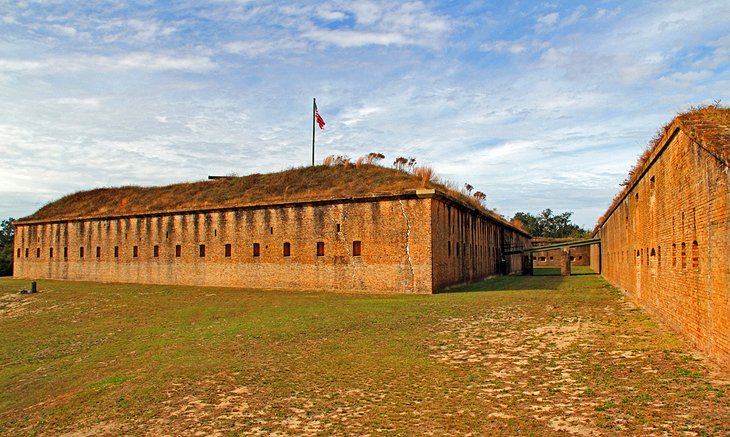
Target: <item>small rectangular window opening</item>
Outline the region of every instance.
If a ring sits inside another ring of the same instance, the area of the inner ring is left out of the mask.
[[[116,246],[114,248],[114,257],[117,258],[119,257],[119,248],[120,247]]]
[[[99,258],[101,255],[101,250],[99,246],[97,246],[96,249],[96,258]]]
[[[51,247],[49,250],[49,257],[52,258],[53,258],[54,254],[54,249]]]
[[[341,226],[338,222],[338,224],[336,224],[336,231],[338,234],[341,230]]]
[[[133,246],[133,257],[138,257],[138,246]]]
[[[450,258],[451,254],[451,241],[448,241],[447,248],[448,255]]]
[[[457,241],[456,246],[456,256],[459,256],[460,254],[460,245]]]
[[[29,256],[29,250],[27,247],[25,250],[25,258],[28,258]]]
[[[353,256],[361,256],[361,250],[362,246],[361,241],[353,241]]]
[[[68,247],[64,247],[64,258],[68,258]]]
[[[19,248],[17,248],[17,257],[20,258],[21,256],[21,249]]]
[[[260,244],[258,243],[253,243],[253,256],[255,257],[259,257],[260,255]]]
[[[283,245],[283,255],[284,257],[288,257],[291,255],[290,244],[289,242],[284,242]]]
[[[38,259],[40,257],[41,249],[39,248],[37,248],[36,255]]]
[[[317,256],[324,256],[324,242],[317,242]]]
[[[224,249],[224,256],[227,257],[231,257],[232,251],[232,245],[230,244],[225,244]]]
[[[175,256],[177,257],[181,257],[181,251],[182,253],[181,246],[182,245],[176,245],[175,250]]]
[[[205,246],[206,245],[203,244],[199,245],[199,257],[205,257]]]
[[[84,257],[84,247],[80,247],[79,252],[79,257],[82,258]]]
[[[153,256],[155,257],[159,257],[159,245],[154,245],[153,248]]]
[[[273,227],[270,227],[270,234],[273,235]]]

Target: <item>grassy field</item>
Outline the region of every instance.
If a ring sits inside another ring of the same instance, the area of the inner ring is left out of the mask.
[[[730,433],[730,377],[713,371],[678,339],[630,304],[597,275],[504,277],[470,285],[456,292],[429,296],[340,294],[39,281],[40,294],[18,295],[29,283],[0,278],[0,434],[173,434],[444,434],[563,435],[568,434],[717,435]]]

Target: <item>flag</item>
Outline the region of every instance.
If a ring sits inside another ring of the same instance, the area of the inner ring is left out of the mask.
[[[317,108],[316,101],[314,104],[315,115],[315,119],[321,130],[322,129],[323,129],[325,125],[325,122],[319,113]]]

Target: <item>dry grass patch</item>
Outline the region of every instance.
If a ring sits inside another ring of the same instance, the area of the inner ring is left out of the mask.
[[[0,313],[0,434],[56,434],[83,435],[113,434],[198,435],[448,434],[623,435],[721,435],[728,432],[728,378],[692,354],[682,342],[629,303],[597,276],[569,277],[506,277],[475,284],[459,292],[430,296],[384,296],[40,281],[40,294],[24,297],[22,312]],[[0,302],[26,284],[4,278],[0,282]]]

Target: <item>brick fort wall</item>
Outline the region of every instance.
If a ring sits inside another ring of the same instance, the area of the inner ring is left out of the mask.
[[[626,291],[628,295],[679,333],[709,357],[727,367],[730,363],[730,178],[728,166],[694,141],[676,126],[664,146],[657,148],[649,158],[650,165],[597,231],[602,240],[601,251],[602,273],[608,281]]]

